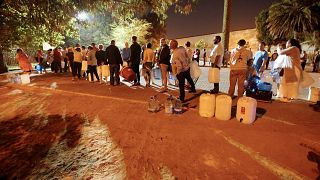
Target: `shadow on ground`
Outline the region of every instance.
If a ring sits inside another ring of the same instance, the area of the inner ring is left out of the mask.
[[[81,130],[83,126],[84,120],[78,115],[64,117],[60,115],[51,115],[47,116],[33,116],[26,118],[15,117],[15,118],[0,122],[0,179],[23,179],[27,177],[35,166],[39,164],[42,159],[45,158],[49,150],[54,143],[58,141],[66,140],[69,148],[74,148],[81,137]]]

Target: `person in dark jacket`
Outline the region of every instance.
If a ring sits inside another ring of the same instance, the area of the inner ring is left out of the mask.
[[[170,67],[170,57],[171,59],[170,53],[170,49],[168,45],[166,44],[166,40],[163,38],[160,40],[161,48],[158,55],[158,63],[160,66],[161,70],[162,82],[163,86],[160,90],[160,92],[166,92],[167,90],[167,78]]]
[[[136,74],[136,80],[134,80],[134,85],[140,85],[140,74],[139,70],[140,60],[141,51],[141,47],[137,42],[137,38],[138,37],[134,36],[132,38],[133,43],[130,47],[131,51],[131,55],[130,60],[132,64],[132,68],[133,70]]]
[[[106,48],[106,52],[107,62],[106,64],[109,64],[110,68],[110,84],[114,86],[114,85],[120,85],[119,70],[120,72],[120,64],[122,65],[123,63],[121,55],[119,50],[117,46],[115,46],[115,42],[116,41],[112,40],[110,45]],[[115,84],[114,83],[115,80]]]
[[[99,44],[98,49],[98,51],[96,51],[96,55],[98,70],[98,74],[100,79],[100,83],[101,85],[103,81],[102,74],[102,67],[104,64],[108,64],[106,63],[107,61],[106,51],[103,50],[103,46],[104,48],[103,44]]]

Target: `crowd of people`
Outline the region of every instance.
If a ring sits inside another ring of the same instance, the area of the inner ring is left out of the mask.
[[[94,79],[101,84],[107,83],[106,79],[103,75],[104,65],[108,65],[109,69],[110,85],[115,86],[120,85],[120,80],[119,73],[121,67],[127,66],[131,67],[137,77],[134,80],[133,86],[139,86],[141,71],[146,83],[146,87],[150,87],[153,80],[154,75],[152,70],[154,66],[158,66],[161,70],[162,87],[159,89],[159,93],[168,91],[168,81],[169,73],[177,79],[180,94],[179,99],[185,101],[185,87],[189,87],[189,92],[192,93],[196,92],[194,80],[191,78],[192,70],[189,65],[193,61],[199,62],[200,54],[200,50],[192,51],[190,42],[186,42],[184,46],[179,46],[177,40],[171,39],[168,46],[166,38],[160,39],[160,47],[159,51],[153,51],[151,42],[142,47],[137,41],[137,37],[133,35],[131,47],[127,41],[124,48],[120,50],[116,45],[115,39],[111,41],[109,46],[104,49],[104,45],[100,44],[98,46],[94,43],[87,47],[77,44],[73,47],[63,49],[60,47],[48,50],[46,55],[40,50],[37,51],[35,58],[38,63],[37,69],[40,73],[45,72],[49,66],[53,73],[72,72],[72,81],[80,80],[84,78],[89,79],[94,83]],[[246,43],[244,39],[239,40],[236,47],[230,53],[224,50],[222,45],[220,36],[215,36],[213,42],[214,46],[208,58],[211,67],[219,69],[226,64],[230,64],[230,73],[229,78],[230,86],[228,92],[229,96],[234,97],[235,86],[238,85],[238,97],[243,96],[245,89],[245,82],[251,75],[262,76],[265,69],[270,65],[271,69],[277,71],[282,80],[279,83],[279,96],[286,101],[297,98],[299,84],[305,64],[306,52],[301,50],[300,44],[297,40],[293,39],[288,40],[285,46],[279,43],[279,48],[269,57],[263,41],[259,43],[258,51],[253,55],[251,51],[245,47]],[[27,56],[22,49],[18,49],[16,57],[22,70],[26,72],[31,72],[32,68]],[[281,55],[289,57],[293,66],[284,68],[278,64],[275,69],[274,66]],[[318,52],[315,58],[315,62],[314,71],[319,71],[319,66],[320,56]],[[219,84],[218,81],[210,92],[214,94],[219,93]],[[206,52],[203,57],[206,62]],[[225,62],[226,58],[227,55],[229,62]],[[142,71],[139,70],[142,63]],[[187,85],[184,81],[187,80]]]

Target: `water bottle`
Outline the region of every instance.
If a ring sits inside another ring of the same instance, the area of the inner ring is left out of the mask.
[[[172,114],[173,112],[173,99],[171,95],[167,98],[167,99],[165,103],[165,113]]]
[[[155,112],[159,111],[160,107],[159,105],[159,101],[157,100],[156,96],[151,96],[148,103],[148,111],[151,112]]]
[[[180,99],[176,99],[175,102],[174,109],[174,113],[177,114],[182,114],[182,103]]]

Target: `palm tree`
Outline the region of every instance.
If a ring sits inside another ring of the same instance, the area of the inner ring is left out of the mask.
[[[313,6],[317,6],[318,2],[313,0],[283,0],[282,2],[276,3],[272,5],[269,9],[269,16],[267,20],[268,24],[268,28],[271,34],[277,38],[287,38],[293,35],[297,40],[297,33],[306,32],[313,32],[316,26],[318,25],[319,20],[318,15],[314,16]]]
[[[222,41],[224,45],[224,49],[230,49],[228,48],[229,46],[229,41],[230,25],[230,20],[232,0],[224,0],[224,10],[223,23],[222,34],[223,32],[222,37]]]

